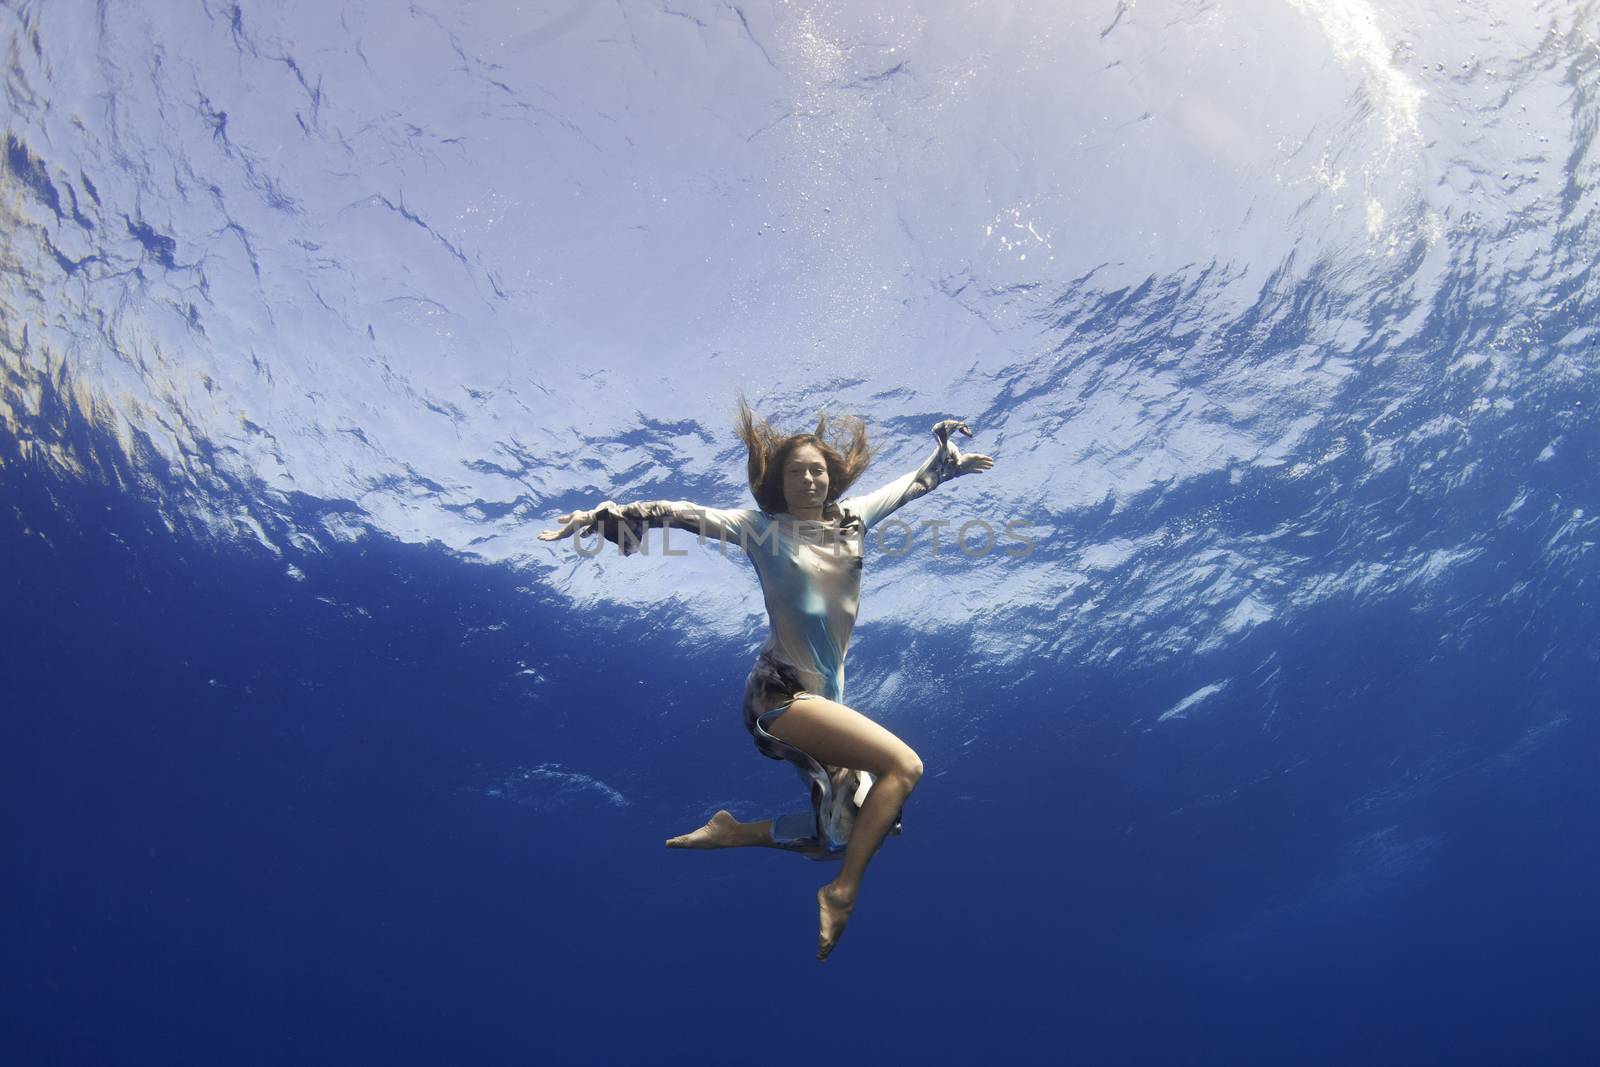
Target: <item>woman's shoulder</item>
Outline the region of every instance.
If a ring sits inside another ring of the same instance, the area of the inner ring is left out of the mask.
[[[835,517],[841,529],[849,529],[863,525],[863,514],[858,497],[845,497],[838,500],[834,503]]]

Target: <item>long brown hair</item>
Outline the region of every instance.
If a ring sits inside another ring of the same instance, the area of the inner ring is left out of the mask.
[[[788,507],[783,485],[783,471],[792,452],[802,444],[814,444],[823,455],[828,473],[828,492],[823,504],[824,513],[863,474],[877,451],[868,445],[866,424],[857,416],[837,416],[831,432],[827,412],[821,412],[814,432],[783,436],[751,409],[740,390],[735,426],[748,451],[748,483],[759,508],[770,514],[787,513]]]

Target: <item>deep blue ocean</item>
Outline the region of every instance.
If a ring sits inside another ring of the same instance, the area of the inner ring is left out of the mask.
[[[0,592],[0,1064],[1594,1064],[1600,942],[1600,552],[1600,155],[1600,10],[1591,0],[1301,0],[468,2],[0,0],[5,88],[0,166]],[[872,867],[839,949],[817,963],[815,891],[833,869],[773,850],[665,850],[720,807],[752,820],[805,806],[799,778],[757,752],[739,719],[744,680],[767,624],[751,564],[679,536],[628,558],[536,539],[562,513],[612,498],[752,507],[732,418],[739,391],[783,432],[811,431],[820,412],[863,417],[880,452],[858,488],[874,489],[924,460],[937,419],[964,418],[996,465],[906,505],[911,551],[868,550],[845,699],[913,744],[928,772]],[[957,525],[1024,523],[1030,553],[954,551]]]

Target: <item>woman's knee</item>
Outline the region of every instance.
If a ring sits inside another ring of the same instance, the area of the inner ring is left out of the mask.
[[[889,773],[905,782],[908,786],[914,788],[924,774],[924,765],[918,754],[909,747],[905,747],[903,752],[899,754]]]

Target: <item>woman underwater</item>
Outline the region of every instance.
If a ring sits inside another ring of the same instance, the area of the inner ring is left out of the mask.
[[[757,509],[718,509],[683,501],[603,502],[592,509],[559,516],[560,528],[539,533],[547,542],[582,534],[595,527],[625,555],[638,551],[649,526],[669,526],[740,544],[754,565],[763,590],[771,630],[746,681],[743,720],[762,754],[792,763],[811,787],[811,811],[746,824],[719,810],[704,827],[665,842],[678,848],[777,847],[824,859],[844,858],[837,877],[819,890],[819,960],[825,960],[845,929],[867,865],[889,832],[898,832],[900,810],[924,771],[914,750],[889,730],[844,703],[844,659],[857,613],[865,534],[899,508],[951,478],[992,468],[992,457],[961,453],[950,440],[951,433],[973,434],[960,420],[944,420],[934,425],[935,449],[918,468],[863,496],[842,497],[872,461],[864,423],[846,418],[846,440],[827,442],[825,413],[813,433],[780,436],[739,397],[737,430],[748,449],[748,480]],[[908,526],[893,543],[912,537]]]

